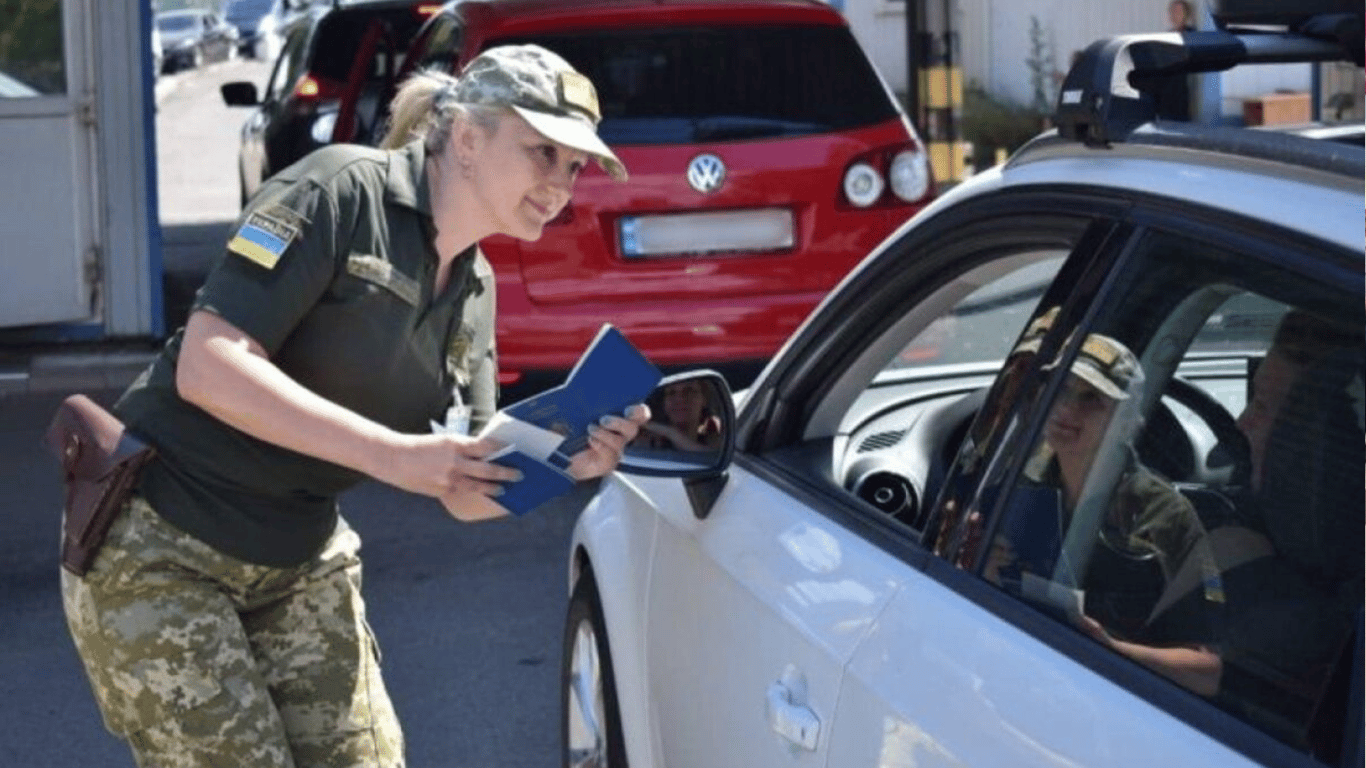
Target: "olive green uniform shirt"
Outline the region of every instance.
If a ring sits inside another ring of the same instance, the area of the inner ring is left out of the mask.
[[[455,391],[471,410],[474,431],[493,413],[496,399],[494,332],[495,295],[492,270],[476,246],[456,257],[444,292],[433,295],[438,261],[423,147],[417,142],[391,152],[350,145],[323,147],[271,179],[247,206],[223,259],[209,275],[190,311],[212,311],[252,337],[287,375],[318,394],[381,424],[405,433],[429,432],[431,420],[442,421]],[[133,432],[157,447],[158,456],[141,478],[140,492],[167,521],[225,553],[253,563],[286,567],[307,559],[321,548],[336,524],[336,496],[364,477],[356,471],[263,442],[227,425],[177,396],[174,379],[183,330],[119,400],[115,409]]]

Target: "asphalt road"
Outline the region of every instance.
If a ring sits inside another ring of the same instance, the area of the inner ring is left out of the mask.
[[[386,681],[406,731],[408,764],[416,768],[535,768],[559,765],[559,670],[561,623],[566,605],[567,542],[575,518],[593,489],[587,485],[525,517],[466,526],[451,520],[435,502],[372,483],[355,488],[343,498],[343,513],[364,538],[365,592],[371,624],[382,646]],[[5,765],[53,768],[127,768],[133,765],[128,749],[105,732],[64,623],[58,589],[57,541],[61,490],[55,461],[37,447],[47,419],[65,392],[0,394],[0,500],[0,754]],[[261,62],[237,61],[175,76],[179,81],[163,84],[158,123],[163,224],[167,233],[225,231],[236,212],[235,141],[244,112],[225,108],[217,98],[217,82],[266,76]],[[190,243],[167,252],[190,284],[198,268],[191,260],[211,258],[224,241],[202,234],[208,245]],[[88,392],[107,404],[117,391]],[[167,167],[192,162],[196,168]]]

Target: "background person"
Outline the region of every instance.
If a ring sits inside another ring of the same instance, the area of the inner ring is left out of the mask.
[[[378,651],[365,620],[358,537],[337,514],[337,495],[366,476],[436,499],[458,520],[479,520],[507,514],[495,498],[517,473],[483,460],[497,445],[456,434],[430,434],[428,424],[449,412],[477,427],[495,407],[494,279],[476,243],[496,233],[533,241],[568,201],[577,175],[592,158],[618,179],[626,178],[621,164],[596,135],[597,103],[592,84],[549,50],[526,46],[491,49],[473,61],[459,79],[422,75],[402,88],[396,128],[414,140],[391,152],[340,144],[320,149],[270,180],[246,208],[225,257],[206,279],[185,326],[116,404],[116,413],[158,452],[85,578],[62,571],[64,609],[107,727],[128,741],[140,766],[402,766],[403,738],[378,668]],[[629,418],[607,417],[569,467],[576,479],[610,472],[648,412],[637,405]]]
[[[1359,542],[1363,523],[1363,492],[1356,475],[1363,463],[1361,415],[1355,411],[1348,391],[1361,383],[1362,328],[1323,320],[1301,310],[1290,310],[1279,323],[1271,345],[1251,380],[1251,397],[1236,422],[1249,444],[1252,492],[1240,501],[1254,527],[1226,526],[1211,531],[1200,547],[1217,571],[1220,599],[1214,612],[1207,601],[1194,610],[1216,618],[1213,636],[1206,620],[1190,620],[1191,603],[1174,602],[1170,617],[1157,615],[1154,635],[1212,640],[1195,645],[1160,646],[1115,639],[1094,621],[1083,626],[1098,640],[1160,672],[1178,670],[1194,691],[1219,698],[1237,711],[1251,700],[1267,705],[1268,692],[1285,703],[1291,691],[1312,691],[1323,682],[1360,606],[1362,570]],[[1191,586],[1203,578],[1184,578]],[[1272,709],[1290,710],[1281,702]]]
[[[1159,82],[1155,97],[1157,114],[1159,118],[1185,122],[1191,121],[1195,113],[1193,94],[1197,93],[1199,88],[1199,78],[1195,75],[1178,74],[1162,78]],[[1186,0],[1171,0],[1167,6],[1168,31],[1182,34],[1196,31],[1195,17],[1192,5]]]

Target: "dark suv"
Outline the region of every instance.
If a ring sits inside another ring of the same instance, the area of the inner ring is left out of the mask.
[[[322,145],[339,141],[370,142],[377,139],[375,117],[381,104],[391,97],[408,43],[435,6],[410,0],[372,0],[309,8],[284,26],[282,50],[274,65],[262,96],[252,82],[229,82],[220,87],[227,105],[257,107],[243,126],[239,163],[242,200],[246,200],[265,179]]]
[[[616,186],[596,168],[580,177],[571,203],[536,243],[494,236],[481,244],[498,275],[498,351],[504,393],[559,381],[605,320],[613,323],[662,368],[707,364],[746,382],[852,265],[935,195],[923,144],[839,12],[819,0],[475,0],[446,3],[413,40],[405,67],[455,72],[484,49],[502,44],[537,43],[560,54],[595,83],[604,116],[598,132],[630,169],[630,182]]]

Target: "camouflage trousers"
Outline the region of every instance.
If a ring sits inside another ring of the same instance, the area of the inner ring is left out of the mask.
[[[386,768],[403,766],[402,734],[380,675],[378,648],[366,622],[360,587],[359,536],[342,521],[320,555],[294,568],[275,568],[246,563],[223,554],[168,524],[140,497],[131,498],[90,570],[83,579],[62,570],[62,594],[68,625],[109,731],[127,740],[140,768],[322,768]]]

